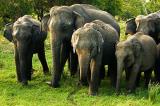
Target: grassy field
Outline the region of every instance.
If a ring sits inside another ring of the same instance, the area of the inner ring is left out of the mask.
[[[42,72],[42,68],[40,63],[37,57],[37,55],[34,55],[33,60],[33,66],[35,70],[34,74],[33,75],[32,81],[30,81],[28,86],[21,86],[21,84],[17,83],[16,78],[14,55],[14,53],[13,44],[8,42],[9,41],[5,40],[0,34],[0,106],[153,106],[160,106],[160,94],[157,94],[154,99],[154,104],[153,102],[149,100],[149,96],[148,89],[143,88],[143,84],[136,90],[135,94],[130,94],[126,95],[125,92],[125,82],[123,82],[122,87],[122,93],[118,96],[115,94],[114,89],[110,86],[110,82],[108,78],[107,77],[103,80],[99,89],[99,92],[97,96],[88,96],[88,87],[81,86],[77,86],[77,83],[78,79],[76,76],[71,78],[67,67],[65,67],[65,69],[61,82],[61,87],[59,88],[52,88],[48,86],[45,82],[50,80],[52,76],[44,76]],[[51,70],[52,63],[50,45],[49,40],[47,40],[46,43],[46,55],[48,64]],[[120,23],[121,25],[121,39],[124,39],[124,24]],[[157,88],[152,88],[153,92]],[[159,85],[155,87],[160,88]]]

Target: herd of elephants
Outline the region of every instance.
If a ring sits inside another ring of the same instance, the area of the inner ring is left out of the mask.
[[[72,76],[78,73],[79,83],[83,85],[89,85],[89,95],[97,95],[101,80],[103,80],[105,76],[105,65],[109,65],[108,66],[107,76],[111,79],[111,84],[115,89],[117,93],[120,91],[120,84],[123,70],[125,70],[125,76],[127,92],[133,92],[138,85],[141,77],[141,72],[144,72],[144,84],[146,88],[151,80],[154,82],[160,82],[160,45],[157,44],[160,43],[160,11],[155,12],[145,16],[144,15],[140,15],[127,21],[126,24],[125,34],[128,35],[126,40],[122,41],[119,41],[120,35],[120,27],[112,15],[106,12],[101,10],[94,6],[87,4],[76,4],[69,6],[54,6],[50,9],[49,13],[44,16],[40,22],[29,15],[25,15],[17,19],[15,22],[5,25],[4,32],[4,37],[14,44],[15,52],[15,60],[17,79],[22,85],[27,85],[29,80],[31,80],[32,73],[32,60],[33,54],[37,53],[40,61],[43,67],[43,73],[48,75],[49,71],[45,56],[45,51],[44,42],[47,36],[47,33],[50,32],[50,37],[51,45],[53,70],[52,71],[52,77],[51,81],[49,85],[55,88],[60,86],[60,81],[64,68],[66,61],[68,62],[68,67]],[[151,74],[153,70],[154,75]]]

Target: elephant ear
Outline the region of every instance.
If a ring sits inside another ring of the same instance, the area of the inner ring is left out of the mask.
[[[132,39],[132,44],[134,55],[135,57],[139,57],[139,56],[142,51],[142,46],[140,42],[136,39]]]
[[[31,29],[32,33],[32,38],[33,42],[40,42],[45,40],[47,35],[46,32],[40,30],[40,27],[36,25],[32,25],[32,31]]]
[[[156,24],[157,28],[155,29],[160,30],[160,18],[157,18],[156,20]]]
[[[160,28],[160,18],[158,18],[157,21],[156,26],[156,30],[159,31],[158,35],[157,39],[158,37],[158,42],[160,42],[160,30],[159,32]]]
[[[77,29],[81,27],[85,24],[85,20],[84,17],[77,12],[75,11],[73,11],[74,17],[75,15],[74,21],[75,29]]]
[[[42,18],[41,23],[41,31],[47,32],[48,30],[48,25],[50,17],[50,14],[47,14]]]
[[[13,41],[13,35],[12,37],[13,27],[13,23],[8,23],[10,24],[6,24],[4,29],[4,33],[3,36],[8,40],[11,42]]]
[[[102,52],[103,48],[103,46],[104,40],[102,35],[99,31],[95,31],[97,32],[96,35],[97,33],[97,38],[96,45],[93,45],[93,48],[91,52],[91,58],[94,58],[97,54]]]

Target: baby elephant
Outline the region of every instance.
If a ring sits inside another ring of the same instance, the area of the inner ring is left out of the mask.
[[[116,81],[116,66],[115,47],[117,41],[118,43],[119,37],[117,31],[111,26],[99,20],[96,20],[90,23],[87,23],[82,27],[78,29],[73,33],[71,41],[72,43],[73,49],[75,49],[78,56],[78,58],[80,69],[80,81],[82,82],[86,80],[88,80],[89,84],[89,94],[92,95],[96,95],[98,91],[98,87],[100,83],[100,74],[102,70],[103,72],[104,65],[108,65],[108,66],[110,70],[110,75],[112,83],[115,83]]]
[[[32,57],[34,53],[38,53],[39,60],[41,61],[43,68],[44,73],[49,73],[49,69],[46,60],[45,56],[44,43],[45,38],[46,40],[47,34],[47,33],[41,31],[40,28],[40,22],[37,21],[30,16],[28,15],[24,15],[26,16],[21,17],[13,24],[8,24],[5,26],[4,33],[4,37],[10,41],[14,43],[15,51],[15,57],[16,67],[17,77],[18,81],[22,83],[23,85],[27,85],[29,83],[26,81],[31,80],[32,66]]]
[[[128,77],[128,82],[127,86],[128,92],[132,92],[135,89],[136,85],[136,80],[138,75],[141,71],[145,73],[145,84],[147,87],[150,80],[151,74],[151,73],[155,65],[157,54],[156,44],[154,40],[150,37],[140,32],[137,33],[132,36],[129,36],[126,41],[119,42],[116,47],[116,54],[115,52],[117,59],[117,77],[116,90],[118,93],[121,79],[121,75],[124,67]]]

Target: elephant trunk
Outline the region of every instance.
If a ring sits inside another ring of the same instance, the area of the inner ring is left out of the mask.
[[[80,73],[80,81],[83,85],[87,85],[88,69],[89,67],[89,59],[79,59]]]
[[[51,86],[56,87],[60,86],[59,85],[59,81],[61,77],[62,69],[62,68],[60,60],[60,56],[61,46],[62,42],[59,40],[52,40],[51,38],[51,43],[52,53],[52,57],[53,61],[52,59],[53,63],[53,74],[51,84]]]
[[[119,92],[120,82],[123,70],[124,66],[123,59],[117,59],[117,77],[116,88],[116,92]]]
[[[23,86],[24,85],[25,85],[29,84],[27,82],[27,68],[28,70],[27,63],[27,46],[21,43],[20,45],[19,43],[17,48],[18,48],[19,55],[20,69],[20,73],[22,81]]]

